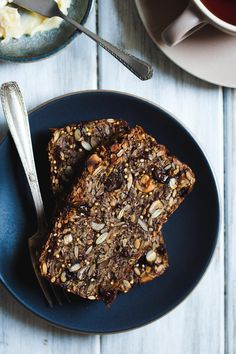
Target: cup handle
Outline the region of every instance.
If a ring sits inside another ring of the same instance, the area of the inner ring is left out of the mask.
[[[197,8],[191,3],[190,3],[183,13],[166,28],[162,33],[162,38],[163,42],[169,46],[173,46],[179,43],[192,34],[202,27],[206,25],[207,22],[203,15],[199,13]]]

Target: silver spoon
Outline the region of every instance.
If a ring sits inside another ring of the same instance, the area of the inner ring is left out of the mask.
[[[67,16],[61,12],[57,4],[54,0],[13,0],[13,3],[21,7],[26,9],[37,13],[45,17],[49,17],[50,18],[56,16],[60,17],[68,22],[92,39],[98,44],[112,55],[125,66],[134,74],[141,80],[147,80],[151,78],[153,74],[153,70],[151,66],[145,62],[127,53],[108,42],[86,28],[77,22],[73,19]]]
[[[2,85],[0,92],[1,100],[6,120],[24,169],[32,195],[36,211],[38,228],[34,235],[28,238],[28,242],[29,250],[34,271],[40,286],[50,307],[53,307],[54,301],[61,305],[65,299],[68,301],[68,297],[64,293],[60,294],[58,289],[49,282],[42,278],[39,269],[39,251],[47,236],[47,230],[43,204],[35,165],[28,116],[23,98],[19,88],[16,82],[9,82]]]

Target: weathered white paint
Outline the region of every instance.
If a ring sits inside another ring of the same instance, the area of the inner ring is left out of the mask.
[[[225,180],[227,188],[225,197],[226,223],[225,225],[226,229],[226,271],[225,273],[226,293],[226,345],[227,353],[232,354],[236,353],[236,260],[235,256],[236,252],[236,239],[235,235],[236,229],[236,200],[234,193],[236,186],[235,173],[236,175],[236,127],[235,123],[236,113],[236,90],[225,90],[225,154]]]
[[[235,316],[235,284],[236,280],[234,260],[236,251],[236,241],[234,240],[235,222],[233,190],[233,183],[235,172],[234,142],[235,138],[233,119],[236,112],[236,93],[229,90],[225,92],[227,109],[223,117],[223,99],[222,89],[205,83],[190,76],[170,62],[152,43],[142,26],[132,0],[99,0],[98,5],[98,26],[100,34],[152,63],[155,69],[154,78],[148,82],[141,82],[105,52],[99,49],[98,53],[99,73],[98,84],[103,89],[115,89],[136,94],[158,103],[176,115],[195,135],[210,159],[218,181],[222,198],[224,170],[223,161],[223,118],[227,121],[227,177],[228,211],[226,220],[227,232],[227,275],[224,279],[224,240],[222,230],[213,260],[206,274],[194,292],[175,310],[159,321],[140,329],[126,333],[107,336],[80,336],[56,329],[31,314],[19,305],[4,289],[0,286],[0,354],[39,354],[89,353],[96,354],[145,354],[149,353],[176,354],[223,354],[225,341],[224,330],[224,280],[227,286],[227,331],[226,342],[229,354],[236,353]],[[15,79],[20,84],[29,109],[46,100],[62,94],[83,89],[96,88],[97,84],[96,46],[84,36],[73,42],[68,48],[56,56],[42,62],[29,64],[14,64],[0,63],[0,83]],[[95,8],[87,26],[95,30]],[[4,124],[0,119],[0,134],[3,134]]]

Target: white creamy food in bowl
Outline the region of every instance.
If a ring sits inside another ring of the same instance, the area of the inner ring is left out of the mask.
[[[29,35],[31,36],[38,32],[48,31],[55,28],[59,27],[62,21],[60,17],[47,18],[32,12],[24,10],[21,12],[10,4],[12,0],[0,0],[0,38],[5,42],[12,38],[18,39],[23,35]],[[54,0],[58,3],[59,7],[64,14],[67,14],[69,8],[72,0]]]

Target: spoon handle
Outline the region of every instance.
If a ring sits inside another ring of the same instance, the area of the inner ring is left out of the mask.
[[[28,116],[23,98],[19,88],[16,82],[10,82],[2,84],[1,88],[1,101],[6,120],[24,169],[32,194],[36,210],[38,222],[38,227],[44,227],[45,223],[44,209],[35,165],[32,144]]]
[[[153,74],[153,70],[151,65],[141,60],[117,47],[105,40],[78,23],[74,20],[65,15],[60,11],[60,16],[65,20],[70,23],[93,40],[104,49],[108,52],[119,61],[134,74],[140,79],[144,81],[150,79]]]

